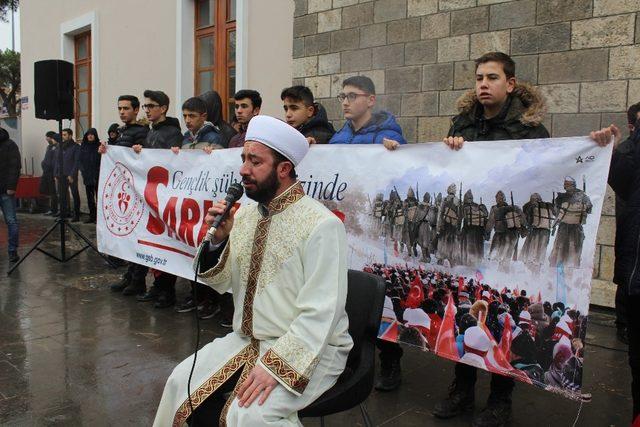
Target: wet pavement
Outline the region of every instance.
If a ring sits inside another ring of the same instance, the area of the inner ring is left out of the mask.
[[[109,288],[123,270],[112,270],[98,255],[87,251],[65,264],[59,263],[36,251],[11,276],[7,278],[6,227],[0,222],[0,392],[0,425],[5,426],[140,426],[151,425],[166,378],[177,363],[193,352],[195,340],[195,321],[192,313],[180,314],[171,309],[154,309],[150,303],[138,303],[134,298],[112,293]],[[592,401],[582,405],[528,385],[518,384],[513,397],[513,426],[572,426],[580,410],[577,426],[629,426],[631,409],[630,378],[625,347],[616,340],[612,312],[592,310],[585,361],[583,392],[592,394]],[[429,411],[445,393],[453,371],[452,363],[407,347],[403,361],[403,384],[399,390],[387,393],[373,392],[366,404],[375,425],[459,427],[470,425],[472,415],[445,421],[435,419]],[[40,215],[20,214],[22,254],[53,223],[51,219]],[[328,426],[362,425],[359,411],[356,409],[326,418]],[[203,343],[228,332],[214,318],[200,322]],[[476,392],[477,412],[481,407],[488,392],[489,375],[482,372]],[[188,282],[180,280],[177,285],[179,301],[189,292]],[[45,243],[46,249],[55,251],[59,235],[56,231]],[[91,225],[77,225],[87,236],[95,239],[95,228]],[[305,425],[320,425],[317,419],[302,420]],[[81,247],[80,242],[72,238],[69,247]]]

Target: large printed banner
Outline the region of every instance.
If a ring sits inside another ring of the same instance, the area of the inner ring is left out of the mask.
[[[581,398],[582,366],[596,238],[612,148],[601,148],[586,138],[558,138],[554,139],[466,143],[464,149],[454,152],[441,143],[407,145],[391,153],[380,146],[313,146],[297,171],[307,195],[319,200],[343,219],[348,233],[349,267],[377,274],[386,281],[387,293],[379,338],[410,344],[447,358],[519,379],[575,399]],[[102,252],[186,278],[192,278],[191,260],[208,227],[202,221],[213,200],[223,199],[229,184],[240,181],[240,149],[218,150],[209,155],[200,151],[143,150],[139,156],[129,149],[110,146],[102,161],[99,189],[98,246]],[[243,197],[241,204],[254,203]]]

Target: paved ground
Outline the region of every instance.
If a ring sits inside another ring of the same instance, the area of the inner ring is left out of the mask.
[[[151,424],[166,379],[174,365],[193,351],[195,326],[192,315],[175,313],[172,309],[157,310],[148,305],[110,292],[108,285],[118,278],[119,271],[109,269],[99,256],[87,252],[66,264],[60,264],[36,252],[8,279],[6,275],[6,227],[0,222],[0,393],[0,426],[44,425],[87,426],[142,426]],[[627,426],[631,408],[629,371],[624,347],[615,340],[611,312],[593,312],[587,340],[599,344],[588,346],[585,361],[584,392],[592,393],[593,401],[583,405],[576,426]],[[403,363],[404,383],[398,392],[384,393],[374,392],[366,402],[375,425],[456,427],[470,425],[471,416],[447,421],[435,420],[429,411],[445,393],[454,365],[429,354],[408,348]],[[514,426],[572,426],[580,409],[580,404],[523,384],[517,386],[514,395]],[[42,215],[20,215],[23,251],[53,222]],[[358,410],[327,418],[327,425],[363,425]],[[227,332],[212,319],[201,322],[204,343]],[[488,374],[480,375],[477,393],[480,407],[488,390]],[[178,282],[179,298],[187,294],[187,282]],[[81,225],[83,232],[93,237],[93,226]],[[55,234],[47,243],[48,249],[55,250]],[[304,420],[306,425],[319,425],[318,420]]]

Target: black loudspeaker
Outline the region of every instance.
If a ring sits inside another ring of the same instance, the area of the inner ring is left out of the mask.
[[[73,65],[69,62],[61,60],[44,60],[35,62],[34,67],[34,92],[35,114],[36,118],[58,120],[74,118],[74,94]]]

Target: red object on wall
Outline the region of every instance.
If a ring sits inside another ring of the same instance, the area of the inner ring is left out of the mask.
[[[16,198],[36,198],[40,197],[39,189],[41,177],[27,176],[23,175],[19,177],[16,193]]]

